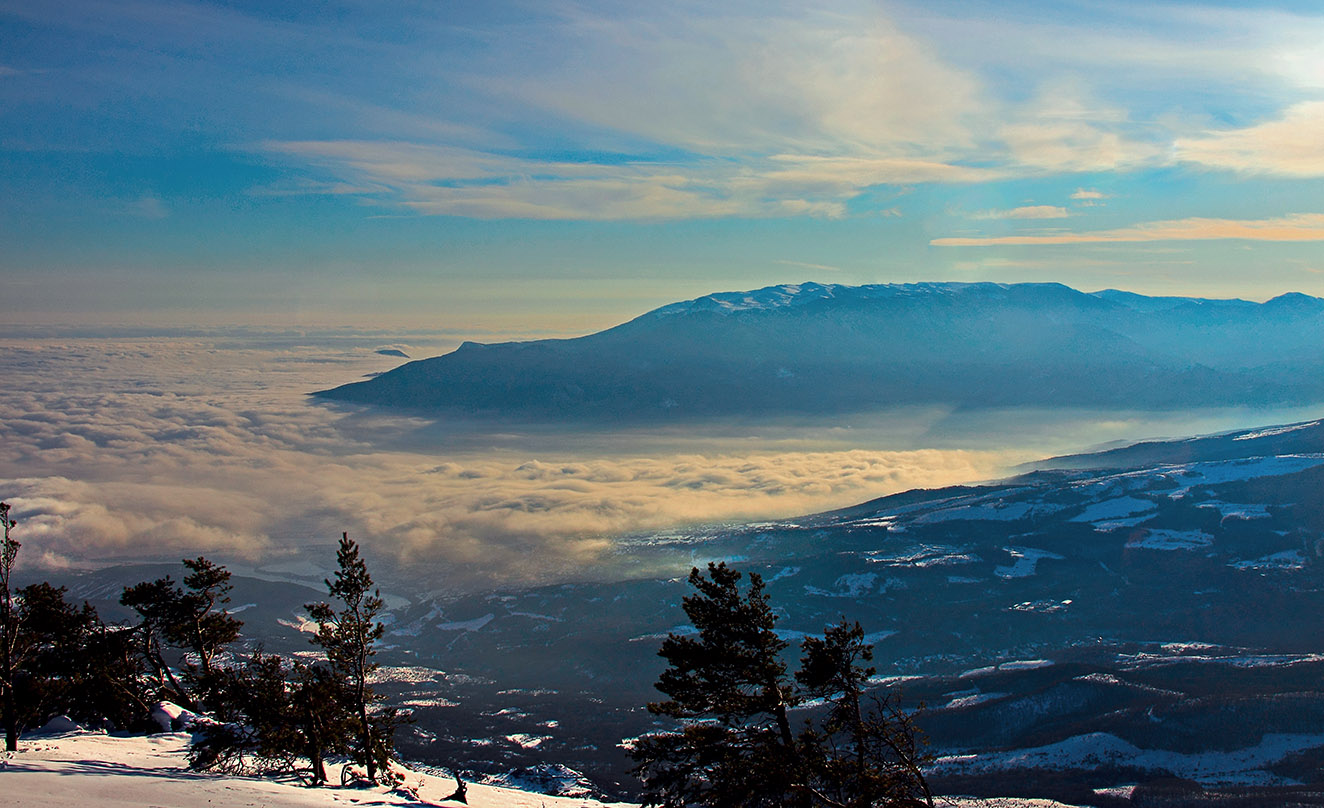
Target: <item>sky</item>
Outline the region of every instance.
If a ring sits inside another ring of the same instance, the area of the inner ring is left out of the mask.
[[[304,4],[143,0],[0,1],[0,316],[7,325],[273,325],[467,329],[507,334],[586,333],[678,299],[786,282],[1059,281],[1079,288],[1263,299],[1291,290],[1324,295],[1324,14],[1311,2],[741,2],[390,2],[343,0]]]

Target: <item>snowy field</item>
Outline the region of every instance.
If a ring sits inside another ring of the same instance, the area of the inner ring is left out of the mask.
[[[56,805],[95,806],[99,808],[200,808],[322,808],[332,806],[445,806],[457,808],[463,804],[446,800],[456,788],[453,780],[410,771],[400,788],[304,787],[297,780],[249,778],[188,771],[184,763],[189,734],[167,733],[148,736],[115,737],[97,732],[78,732],[25,738],[18,753],[4,753],[0,760],[2,802],[10,808],[32,808]],[[467,800],[472,808],[635,808],[632,804],[550,796],[498,787],[468,784]],[[1073,808],[1062,803],[1038,799],[949,797],[936,801],[945,808]],[[336,766],[328,772],[336,778]]]
[[[325,806],[461,806],[445,799],[455,791],[455,781],[411,771],[400,788],[307,788],[294,779],[261,779],[193,772],[186,769],[185,754],[190,736],[186,733],[167,733],[149,736],[113,737],[102,733],[76,732],[24,740],[18,753],[6,754],[1,769],[4,804],[13,808],[59,805],[93,805],[99,808],[196,808],[203,805],[231,808],[266,806],[270,808],[321,808]],[[609,805],[628,808],[627,803],[606,804],[593,800],[553,797],[491,786],[468,784],[468,805],[474,808],[599,808]],[[338,766],[327,770],[334,781],[338,776]]]

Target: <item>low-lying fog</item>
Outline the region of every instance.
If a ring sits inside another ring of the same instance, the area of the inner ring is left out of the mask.
[[[730,421],[629,431],[445,422],[329,406],[305,394],[383,371],[405,360],[376,351],[396,347],[420,359],[455,347],[455,335],[393,337],[332,334],[294,336],[238,332],[148,337],[10,336],[0,341],[0,496],[14,506],[22,567],[52,569],[134,560],[172,561],[200,553],[249,568],[288,569],[308,561],[327,567],[335,539],[346,530],[393,574],[413,572],[432,590],[610,575],[614,536],[686,525],[786,517],[841,507],[900,490],[998,478],[1025,461],[1124,440],[1193,434],[1315,417],[1318,410],[1153,413],[1009,411],[954,412],[937,408],[771,422]]]

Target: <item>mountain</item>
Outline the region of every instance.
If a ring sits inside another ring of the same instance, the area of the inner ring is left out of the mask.
[[[448,355],[410,362],[373,378],[313,394],[326,399],[416,410],[519,417],[642,421],[742,414],[821,414],[865,411],[900,405],[935,403],[975,407],[1019,405],[1154,408],[1230,405],[1286,405],[1324,401],[1324,300],[1292,293],[1264,302],[1145,296],[1112,290],[1086,294],[1059,284],[928,283],[849,286],[808,283],[708,296],[659,308],[614,328],[580,338],[492,344],[467,342]]]

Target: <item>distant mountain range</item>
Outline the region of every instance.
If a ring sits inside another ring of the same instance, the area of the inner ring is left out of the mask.
[[[1299,405],[1324,400],[1324,300],[1292,292],[1265,302],[1146,296],[1114,290],[1084,293],[1059,284],[930,283],[851,286],[808,283],[707,296],[659,308],[612,329],[573,339],[487,344],[467,342],[448,355],[410,362],[374,378],[313,394],[327,399],[407,409],[498,416],[649,421],[720,415],[826,414],[868,411],[892,406],[935,403],[969,407],[1052,406],[1167,408],[1242,405]]]

